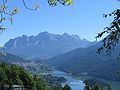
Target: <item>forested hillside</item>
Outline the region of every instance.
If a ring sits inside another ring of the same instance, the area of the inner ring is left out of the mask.
[[[100,43],[97,44],[99,45],[94,45],[90,47],[86,48],[80,48],[67,53],[62,55],[57,56],[47,60],[47,62],[48,64],[56,67],[57,69],[68,72],[79,75],[83,75],[81,74],[86,73],[88,75],[90,75],[96,77],[100,77],[105,79],[116,80],[120,81],[119,75],[116,73],[119,71],[120,61],[118,60],[117,59],[119,52],[120,47],[119,46],[115,48],[112,54],[110,55],[112,56],[107,55],[106,56],[104,52],[100,53],[102,54],[100,56],[97,52],[98,47],[99,49]]]
[[[2,52],[2,54],[0,56],[0,90],[5,90],[3,89],[7,88],[7,90],[13,90],[13,88],[17,86],[17,87],[25,89],[40,90],[54,90],[52,89],[58,90],[62,90],[62,86],[61,83],[66,81],[67,80],[62,77],[53,77],[51,74],[47,75],[47,73],[51,72],[53,70],[52,67],[49,66],[41,63],[41,61],[36,59],[30,60],[26,60],[18,56],[4,52]],[[46,76],[45,74],[46,72]]]
[[[2,52],[0,55],[0,60],[6,62],[10,62],[10,63],[14,62],[17,63],[18,62],[19,63],[23,62],[23,63],[28,61],[26,60],[21,57],[5,52],[1,51],[0,52]]]
[[[4,87],[5,89],[4,85],[8,85],[9,86],[8,89],[9,90],[11,89],[12,90],[14,84],[15,85],[21,85],[19,86],[23,87],[27,89],[31,89],[34,90],[36,88],[38,90],[51,90],[50,86],[48,86],[48,85],[42,78],[38,77],[34,77],[32,76],[21,67],[11,64],[4,63],[0,61],[0,90],[3,90]]]

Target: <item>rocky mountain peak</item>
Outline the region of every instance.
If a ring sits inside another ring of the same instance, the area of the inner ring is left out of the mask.
[[[38,36],[34,36],[32,35],[33,36],[22,35],[22,37],[17,37],[8,41],[4,46],[6,47],[6,51],[13,54],[21,56],[26,58],[39,57],[44,58],[48,58],[64,53],[72,50],[77,48],[86,47],[88,43],[90,43],[89,41],[81,40],[79,36],[77,35],[70,35],[67,33],[65,33],[62,35],[49,33],[45,31],[46,32],[42,32],[37,35]]]

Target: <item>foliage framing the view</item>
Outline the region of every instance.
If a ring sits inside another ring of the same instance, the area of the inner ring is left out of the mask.
[[[113,16],[114,19],[113,20],[110,24],[110,26],[105,28],[105,30],[103,32],[99,33],[97,37],[95,38],[100,38],[101,37],[106,33],[109,35],[103,39],[103,44],[98,50],[99,55],[103,49],[107,54],[111,55],[109,54],[111,54],[111,50],[114,49],[115,46],[118,45],[120,37],[120,9],[118,9],[109,14],[105,14],[103,15],[105,18],[109,16]]]
[[[55,6],[59,4],[59,3],[65,6],[67,6],[75,3],[74,2],[73,0],[48,0],[48,4],[51,6]]]
[[[0,3],[0,28],[1,32],[0,33],[4,31],[5,30],[7,29],[3,26],[3,22],[6,20],[8,20],[12,23],[10,24],[13,24],[12,20],[13,22],[13,17],[16,13],[17,15],[18,9],[16,8],[12,8],[12,10],[10,10],[8,3],[11,1],[7,0],[1,0]]]
[[[10,0],[1,0],[0,3],[0,32],[1,34],[4,30],[8,29],[3,25],[4,23],[4,21],[9,20],[11,24],[13,24],[13,20],[14,14],[15,16],[18,12],[18,8],[12,8],[12,11],[9,4],[9,3],[13,1]],[[58,4],[59,3],[65,6],[66,6],[70,5],[74,3],[72,0],[47,0],[49,5],[53,7],[53,6],[57,6]],[[27,6],[26,1],[27,0],[21,0],[23,1],[23,5],[24,5],[26,9],[31,10],[37,10],[39,8],[39,4],[38,3],[34,4],[34,8],[31,8]]]
[[[118,45],[120,37],[120,9],[117,9],[112,12],[113,13],[107,14],[103,14],[104,18],[107,18],[109,16],[113,16],[113,20],[110,24],[110,26],[105,28],[105,30],[100,33],[98,33],[98,34],[95,38],[97,39],[103,37],[103,36],[106,32],[108,34],[107,37],[106,37],[101,41],[103,42],[101,47],[98,49],[97,53],[100,54],[102,53],[100,52],[104,50],[105,51],[107,55],[111,55],[111,51],[113,50],[116,45]],[[120,53],[118,58],[119,60],[120,58]],[[119,2],[120,2],[120,0],[116,0]]]

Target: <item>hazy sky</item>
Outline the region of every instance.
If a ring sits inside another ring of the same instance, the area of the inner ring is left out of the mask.
[[[0,44],[4,44],[6,42],[10,39],[15,37],[20,36],[24,34],[29,36],[32,35],[36,35],[41,32],[46,31],[57,34],[62,34],[65,32],[71,34],[78,34],[81,38],[85,38],[91,41],[95,40],[95,38],[94,38],[97,34],[97,33],[102,31],[104,27],[108,26],[111,20],[113,19],[109,18],[106,18],[108,19],[103,18],[102,14],[107,13],[109,13],[114,10],[120,7],[120,2],[119,2],[116,0],[75,0],[75,4],[71,6],[66,7],[61,5],[59,5],[55,7],[50,7],[47,2],[47,0],[30,0],[31,2],[27,2],[28,6],[32,6],[32,2],[32,1],[37,2],[39,1],[40,5],[40,9],[37,11],[30,11],[24,8],[23,4],[19,1],[21,0],[13,0],[15,1],[10,4],[16,6],[17,6],[20,8],[20,12],[15,16],[14,20],[14,24],[13,26],[6,24],[8,27],[8,28],[4,33],[0,35]]]

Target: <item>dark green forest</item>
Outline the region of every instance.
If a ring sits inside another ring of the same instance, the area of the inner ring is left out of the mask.
[[[17,85],[21,87],[23,88],[21,89],[34,90],[71,90],[69,86],[64,86],[66,87],[62,88],[61,84],[58,82],[62,79],[60,78],[49,76],[44,76],[46,77],[37,75],[32,75],[24,69],[21,67],[13,64],[7,63],[3,63],[5,62],[0,61],[0,90],[13,90],[14,87],[12,86]],[[65,81],[63,77],[62,80],[63,81]],[[67,87],[69,88],[66,88]]]
[[[0,63],[0,72],[1,70],[0,75],[0,90],[3,90],[4,87],[2,86],[6,85],[10,85],[8,89],[8,90],[12,88],[13,85],[20,85],[24,87],[25,88],[29,88],[33,90],[33,89],[42,90],[51,90],[50,86],[48,86],[48,85],[42,78],[38,77],[34,77],[31,75],[21,67],[17,66],[18,65],[9,64],[1,62]]]

